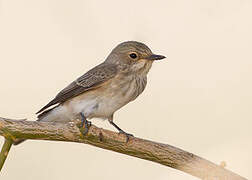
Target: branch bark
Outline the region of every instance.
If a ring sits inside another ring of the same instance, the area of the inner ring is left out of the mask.
[[[10,139],[5,138],[5,139],[0,155],[0,172],[2,168],[7,157],[11,147],[13,143],[14,142]]]
[[[204,180],[246,180],[246,179],[224,168],[213,163],[198,156],[167,144],[164,144],[142,139],[134,137],[130,138],[128,142],[126,142],[126,137],[122,134],[99,128],[93,125],[89,129],[87,135],[83,136],[80,132],[78,125],[79,120],[65,124],[61,123],[29,121],[5,119],[6,118],[0,118],[0,135],[11,138],[14,142],[16,138],[20,138],[42,140],[64,141],[82,143],[88,144],[105,149],[106,149],[155,162],[182,171]]]

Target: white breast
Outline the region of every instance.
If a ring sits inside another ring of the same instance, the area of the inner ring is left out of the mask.
[[[98,91],[92,91],[84,93],[82,98],[77,98],[77,100],[71,101],[73,109],[73,113],[76,114],[83,112],[87,118],[91,118],[96,117],[106,119],[112,115],[116,111],[131,101],[135,99],[138,95],[142,93],[146,85],[146,76],[144,77],[127,76],[123,79],[118,79],[112,82],[105,88],[101,91],[97,90]]]
[[[119,79],[115,80],[107,85],[106,84],[106,88],[93,90],[88,91],[79,96],[75,97],[56,108],[46,116],[43,120],[50,121],[59,121],[64,120],[66,116],[72,119],[80,115],[81,111],[89,119],[94,117],[99,118],[106,119],[110,117],[113,113],[131,101],[135,99],[138,95],[142,93],[146,85],[146,76],[140,77],[128,76],[123,79]]]

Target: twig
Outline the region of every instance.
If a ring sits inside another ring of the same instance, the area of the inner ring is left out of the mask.
[[[5,138],[5,139],[0,155],[0,172],[8,155],[10,149],[13,143],[14,142],[10,139]]]
[[[80,133],[80,129],[76,125],[77,120],[73,123],[49,123],[33,121],[19,121],[1,118],[0,119],[0,135],[4,136],[7,132],[12,135],[13,141],[16,138],[35,139],[44,140],[65,141],[83,143],[125,154],[147,160],[162,164],[163,165],[180,170],[187,173],[204,180],[244,180],[246,179],[226,169],[200,157],[193,154],[172,146],[134,137],[130,138],[126,144],[126,137],[122,134],[99,128],[93,125],[89,129],[88,134],[84,136]]]

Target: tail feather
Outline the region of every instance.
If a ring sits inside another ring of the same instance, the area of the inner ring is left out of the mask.
[[[60,105],[56,105],[58,106],[55,106],[41,113],[37,116],[38,118],[37,122],[38,121],[39,121],[44,117],[51,111]]]

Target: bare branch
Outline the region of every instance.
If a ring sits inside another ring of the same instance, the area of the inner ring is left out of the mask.
[[[13,141],[17,138],[33,139],[42,140],[65,141],[83,143],[125,154],[154,162],[185,172],[201,179],[208,180],[244,180],[246,179],[226,169],[200,157],[193,154],[172,146],[138,138],[132,137],[126,144],[126,137],[122,134],[99,128],[93,125],[89,129],[88,134],[84,136],[80,133],[80,129],[76,125],[79,120],[76,120],[75,122],[63,124],[64,123],[49,123],[33,121],[22,121],[0,118],[0,135],[11,137]]]
[[[5,138],[5,141],[0,154],[0,172],[8,155],[10,149],[13,143],[14,142],[10,139]]]

